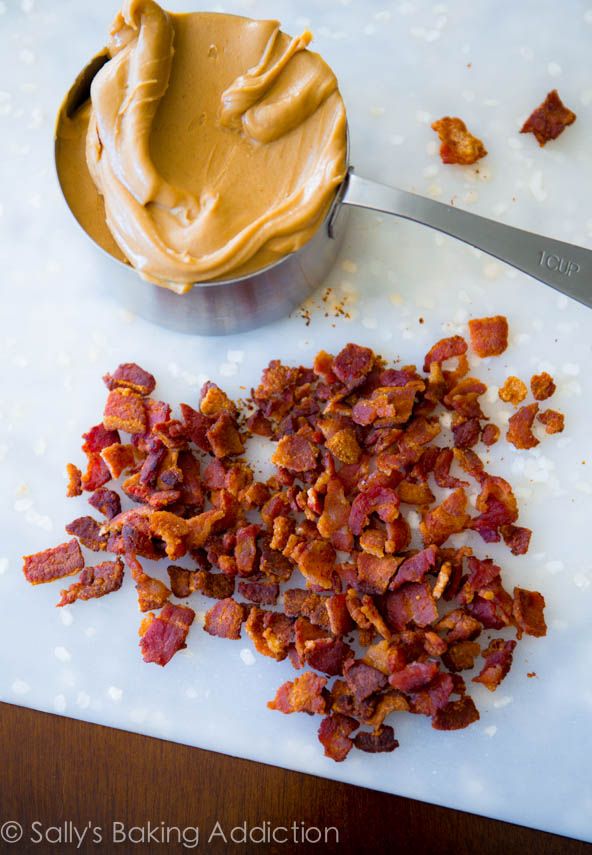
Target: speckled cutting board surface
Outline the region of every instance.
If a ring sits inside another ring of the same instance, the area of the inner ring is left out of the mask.
[[[63,93],[88,58],[101,46],[117,4],[82,0],[0,0],[0,529],[0,698],[6,701],[270,763],[581,838],[592,840],[591,736],[592,692],[592,562],[589,532],[592,517],[591,378],[592,312],[481,254],[423,228],[366,212],[353,212],[343,251],[326,285],[332,289],[326,303],[311,301],[309,325],[298,315],[261,330],[229,338],[206,339],[175,334],[130,315],[104,292],[105,262],[78,229],[61,198],[53,170],[53,120]],[[316,736],[318,717],[280,715],[265,708],[278,685],[295,674],[290,664],[254,656],[250,641],[232,642],[208,637],[200,625],[207,602],[195,598],[198,615],[186,649],[164,669],[142,663],[138,647],[139,612],[131,579],[117,595],[56,610],[59,583],[31,588],[22,579],[21,556],[64,541],[63,524],[87,511],[85,499],[65,500],[65,462],[80,459],[80,434],[98,419],[105,396],[101,375],[123,361],[137,361],[159,377],[158,394],[166,400],[196,402],[201,383],[208,377],[235,395],[254,384],[269,358],[308,363],[319,348],[335,352],[349,340],[373,346],[386,357],[415,363],[442,334],[465,333],[467,318],[506,313],[511,323],[511,345],[503,357],[471,366],[491,387],[484,406],[501,426],[511,413],[496,398],[496,388],[510,372],[525,377],[546,368],[560,387],[553,404],[566,413],[566,433],[544,439],[535,451],[519,452],[502,442],[491,450],[489,469],[512,480],[521,505],[521,522],[535,530],[529,555],[514,558],[504,546],[473,544],[502,564],[508,583],[543,591],[547,601],[548,637],[521,641],[509,676],[495,693],[473,690],[482,719],[464,732],[440,733],[421,716],[399,716],[395,723],[401,747],[393,754],[373,756],[354,751],[342,765],[324,758]],[[348,109],[353,163],[359,173],[510,223],[592,247],[592,76],[590,61],[592,10],[588,3],[529,0],[516,4],[479,0],[473,3],[236,0],[214,10],[280,19],[289,34],[311,26],[317,48],[337,72]],[[461,115],[491,152],[476,168],[444,167],[429,122],[445,114]],[[517,129],[553,86],[579,117],[574,126],[544,150]],[[335,305],[345,299],[350,319],[339,316]],[[174,4],[179,12],[201,5],[190,0]]]

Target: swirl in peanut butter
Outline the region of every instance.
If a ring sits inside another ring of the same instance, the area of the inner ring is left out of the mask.
[[[323,221],[346,170],[346,114],[334,74],[319,56],[307,49],[312,34],[306,32],[293,40],[280,31],[277,21],[260,21],[216,13],[168,14],[152,0],[126,0],[112,27],[108,47],[110,58],[93,79],[90,102],[70,117],[63,110],[58,122],[58,170],[69,204],[88,233],[115,255],[100,221],[102,214],[117,248],[144,278],[183,293],[195,282],[229,278],[253,272],[302,247]],[[88,202],[89,175],[74,179],[74,170],[87,171],[104,204]],[[81,135],[86,133],[85,162],[81,162]]]

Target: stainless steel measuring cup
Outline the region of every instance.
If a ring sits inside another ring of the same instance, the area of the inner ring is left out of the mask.
[[[420,223],[452,236],[489,254],[592,308],[592,251],[584,248],[505,225],[451,206],[357,176],[351,169],[338,190],[326,218],[315,234],[301,249],[254,273],[241,277],[194,284],[188,292],[182,295],[142,280],[133,268],[100,249],[109,261],[105,281],[120,302],[132,311],[153,322],[180,332],[204,335],[220,335],[250,330],[286,316],[316,290],[326,278],[337,256],[345,230],[349,206],[366,208],[390,214]],[[92,79],[109,58],[106,52],[101,52],[83,69],[67,94],[61,109],[70,115],[89,98]]]

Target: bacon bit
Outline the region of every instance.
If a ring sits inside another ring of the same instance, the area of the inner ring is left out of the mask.
[[[105,448],[116,443],[120,443],[120,437],[117,430],[107,430],[104,425],[101,423],[90,428],[88,432],[83,435],[84,442],[82,446],[82,451],[86,454],[99,453]]]
[[[82,477],[82,473],[80,469],[72,463],[68,463],[66,467],[67,479],[68,479],[67,484],[66,496],[71,497],[80,496],[82,493],[82,486],[81,481]]]
[[[364,552],[357,554],[357,575],[363,590],[373,594],[381,594],[385,592],[391,579],[397,570],[400,560],[393,557],[384,557],[380,558]]]
[[[452,426],[452,430],[454,438],[455,447],[464,449],[474,447],[480,439],[481,431],[480,421],[476,418],[470,418]]]
[[[424,359],[423,371],[429,372],[433,363],[440,365],[445,361],[454,357],[459,357],[463,355],[467,352],[467,344],[464,338],[458,335],[441,339],[429,350]]]
[[[342,551],[350,552],[353,546],[353,536],[348,527],[348,522],[351,509],[350,503],[345,497],[343,485],[337,477],[330,477],[327,483],[322,512],[317,522],[317,528],[320,535],[324,538],[330,540],[334,547]]]
[[[370,514],[375,513],[385,522],[393,522],[399,515],[399,498],[396,492],[391,488],[375,485],[358,494],[352,504],[349,520],[350,529],[354,535],[360,535],[363,529],[368,525]]]
[[[233,401],[214,383],[208,382],[202,387],[201,394],[200,409],[203,415],[216,418],[222,414],[226,413],[232,416],[236,415],[237,409]]]
[[[473,640],[479,635],[483,628],[480,622],[462,608],[453,610],[443,617],[435,624],[434,629],[439,632],[448,630],[446,639],[449,645],[458,641]]]
[[[120,430],[132,434],[143,434],[147,429],[146,414],[142,397],[128,389],[116,388],[108,394],[103,416],[103,425],[106,430]]]
[[[444,543],[450,535],[464,530],[470,522],[470,518],[466,511],[467,499],[463,489],[458,487],[442,503],[431,510],[423,512],[420,530],[424,543],[440,545]]]
[[[477,531],[486,542],[497,542],[500,538],[499,531],[501,526],[508,525],[516,521],[518,515],[518,508],[516,499],[509,483],[498,476],[486,476],[481,479],[482,488],[477,498],[476,504],[477,510],[482,513],[471,521],[471,528]]]
[[[309,714],[318,714],[325,715],[327,711],[327,702],[323,692],[327,679],[311,672],[307,672],[295,678],[293,682],[287,681],[279,688],[274,699],[266,704],[269,709],[277,710],[285,714],[297,712],[305,712]]]
[[[214,573],[203,570],[198,570],[195,575],[195,589],[208,598],[223,599],[230,598],[234,592],[235,582],[234,577],[223,573]]]
[[[553,434],[562,432],[564,430],[565,418],[563,414],[553,409],[549,409],[537,415],[538,420],[545,426],[546,434]]]
[[[480,716],[472,698],[468,694],[458,700],[449,702],[443,707],[435,712],[432,718],[432,728],[444,731],[463,729],[478,720]]]
[[[353,658],[354,654],[351,648],[340,639],[330,638],[317,638],[304,641],[304,659],[308,665],[330,676],[342,675],[346,664]]]
[[[276,604],[279,594],[279,585],[275,582],[263,580],[257,581],[239,581],[238,586],[238,592],[248,601],[262,605],[269,605]]]
[[[439,670],[438,664],[434,662],[429,661],[427,662],[412,662],[390,676],[389,681],[390,685],[406,694],[416,692],[426,687],[435,677]]]
[[[34,554],[23,557],[23,572],[28,582],[34,585],[48,582],[64,577],[73,575],[83,569],[84,561],[78,541],[74,538],[67,542]]]
[[[390,726],[386,725],[377,729],[373,732],[365,732],[361,731],[357,733],[354,739],[354,743],[355,747],[368,753],[374,753],[391,752],[399,747],[399,742],[394,737],[394,729]]]
[[[541,148],[549,141],[555,139],[570,125],[576,120],[576,114],[563,104],[557,90],[555,89],[548,93],[545,99],[533,112],[526,121],[521,129],[520,133],[533,133]]]
[[[106,549],[108,538],[108,534],[101,534],[101,527],[95,519],[89,516],[84,516],[74,520],[65,526],[66,532],[71,535],[76,536],[82,545],[93,551],[102,551]]]
[[[552,377],[547,372],[543,372],[540,374],[532,376],[530,382],[531,391],[535,400],[540,401],[546,400],[554,394],[556,390],[556,385]]]
[[[84,568],[77,582],[72,584],[66,589],[61,591],[61,598],[57,605],[59,607],[72,604],[77,600],[87,600],[93,598],[99,598],[119,589],[122,584],[124,574],[123,563],[119,558],[115,561],[107,561],[91,567]]]
[[[534,435],[532,431],[532,427],[539,408],[537,403],[522,406],[514,415],[510,416],[508,430],[506,436],[507,440],[511,443],[518,449],[529,449],[538,445],[539,441]]]
[[[81,479],[82,489],[86,491],[94,491],[111,480],[111,475],[108,468],[102,459],[99,452],[87,452],[88,461],[87,468]]]
[[[378,610],[371,596],[367,595],[363,595],[362,600],[362,604],[360,610],[368,620],[371,625],[384,639],[389,640],[391,639],[392,635],[385,622],[382,616]]]
[[[338,431],[326,442],[326,446],[339,461],[346,464],[354,464],[358,462],[362,453],[362,450],[359,445],[353,428],[345,428]]]
[[[89,498],[89,504],[105,516],[109,521],[121,513],[121,501],[119,495],[114,491],[102,487],[94,491]]]
[[[123,472],[135,465],[135,459],[133,445],[124,445],[119,442],[107,447],[101,452],[101,456],[109,470],[112,479],[118,479]]]
[[[402,632],[412,621],[419,627],[425,627],[437,620],[438,616],[437,608],[431,591],[427,583],[408,583],[396,591],[385,594],[386,615],[387,623],[394,632]]]
[[[253,606],[250,611],[245,626],[246,632],[251,639],[257,651],[262,654],[280,661],[286,658],[292,638],[292,621],[282,613],[266,611]]]
[[[335,376],[350,390],[360,385],[371,371],[374,364],[375,357],[371,349],[354,344],[348,343],[340,352],[333,361],[331,369]]]
[[[500,530],[504,541],[514,555],[520,555],[525,554],[528,550],[532,533],[530,529],[523,527],[512,525],[505,525],[500,527]]]
[[[197,588],[197,575],[199,571],[192,571],[172,565],[168,565],[167,570],[170,580],[172,593],[179,598],[188,598]],[[232,589],[234,589],[234,580],[230,580],[232,583]],[[220,574],[225,579],[230,578]],[[230,596],[229,594],[224,596]]]
[[[217,602],[206,614],[204,626],[204,630],[211,635],[231,639],[239,639],[241,625],[245,619],[245,607],[230,597]]]
[[[489,447],[495,444],[499,440],[500,436],[500,430],[498,426],[490,423],[484,426],[481,436],[481,439],[484,444]]]
[[[234,420],[230,415],[224,413],[218,417],[213,425],[206,432],[206,436],[214,454],[217,458],[221,458],[243,454],[244,450],[243,442]]]
[[[334,713],[323,719],[318,731],[318,738],[324,748],[324,754],[337,762],[345,760],[353,745],[353,741],[349,736],[358,726],[358,722],[354,719],[348,716],[338,713]]]
[[[141,628],[142,635],[140,645],[144,661],[148,663],[152,662],[162,666],[166,665],[176,652],[186,647],[186,638],[190,627],[195,617],[195,612],[188,607],[166,603],[160,614],[147,622],[143,622]]]
[[[429,716],[434,716],[438,710],[443,708],[449,701],[450,696],[454,690],[454,678],[451,674],[438,673],[430,683],[424,688],[414,693],[413,692],[412,711],[417,714],[421,714]]]
[[[105,374],[103,380],[108,389],[112,390],[119,387],[128,388],[137,393],[144,396],[148,395],[154,390],[156,383],[154,376],[134,363],[124,363],[117,367],[113,375]]]
[[[444,448],[439,450],[434,466],[434,477],[438,486],[444,488],[454,489],[468,485],[468,482],[456,478],[450,475],[450,468],[454,458],[453,450],[449,448]]]
[[[460,118],[447,116],[432,123],[431,128],[436,131],[441,141],[440,152],[441,161],[445,164],[452,164],[471,165],[488,154],[481,140],[468,131],[466,125]]]
[[[256,539],[261,527],[257,525],[249,525],[238,529],[236,533],[236,544],[234,550],[234,555],[236,562],[237,572],[242,576],[247,576],[253,573],[256,569],[258,555]]]
[[[404,480],[397,486],[397,493],[400,501],[405,504],[409,504],[421,506],[425,506],[431,504],[435,498],[427,483],[415,483]]]
[[[332,633],[337,636],[348,634],[353,629],[354,624],[347,608],[346,599],[346,595],[342,593],[337,593],[328,598],[325,604],[327,613],[329,620],[329,628]]]
[[[481,358],[500,355],[505,351],[508,345],[508,322],[506,316],[497,316],[475,319],[470,319],[468,323],[472,349]]]
[[[499,398],[503,401],[512,404],[516,406],[526,398],[528,389],[525,384],[517,377],[511,375],[506,380],[498,392]]]
[[[405,584],[411,582],[422,582],[427,572],[434,568],[437,556],[437,547],[432,544],[401,563],[394,578],[389,587],[390,590],[397,590]]]
[[[485,660],[485,664],[479,675],[473,678],[472,682],[484,684],[489,691],[494,691],[510,670],[513,659],[513,652],[516,646],[516,640],[505,641],[502,639],[495,639],[490,642],[488,648],[482,653]]]
[[[384,674],[375,668],[367,664],[361,660],[356,660],[352,658],[346,661],[343,667],[343,674],[347,684],[357,703],[361,702],[376,692],[385,688],[387,684],[387,680]]]
[[[271,458],[272,462],[278,466],[282,466],[294,472],[302,472],[310,470],[314,468],[316,464],[317,450],[305,436],[296,434],[297,435],[285,436],[281,438],[274,453]]]
[[[543,596],[538,592],[515,587],[513,594],[513,603],[512,610],[514,622],[517,628],[517,637],[520,639],[523,633],[537,637],[546,636],[547,628],[544,617],[545,600]]]
[[[189,530],[189,523],[172,512],[162,510],[151,513],[149,519],[150,531],[152,535],[162,538],[165,542],[166,554],[171,560],[175,560],[183,556],[187,552],[186,540]]]
[[[335,565],[336,557],[335,551],[331,544],[319,539],[301,544],[292,552],[291,558],[296,562],[301,573],[308,581],[319,586],[324,589],[329,589],[332,585],[332,576]]]
[[[380,695],[374,712],[369,716],[364,717],[364,723],[371,726],[376,730],[380,728],[387,716],[394,712],[408,712],[410,708],[409,702],[404,695],[395,690],[391,689]]]
[[[457,672],[474,668],[474,659],[481,653],[480,645],[472,641],[461,641],[450,646],[442,658],[443,662],[450,672]]]

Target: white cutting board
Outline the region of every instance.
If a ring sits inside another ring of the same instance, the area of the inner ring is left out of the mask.
[[[591,738],[592,490],[592,381],[589,376],[592,312],[466,247],[420,227],[364,212],[355,212],[341,257],[328,283],[338,296],[350,295],[352,320],[327,317],[317,307],[309,327],[298,317],[234,338],[200,339],[173,334],[129,315],[103,294],[103,260],[77,228],[58,193],[52,162],[52,122],[63,92],[101,42],[116,8],[116,2],[5,0],[0,3],[0,366],[0,699],[592,840]],[[121,362],[135,360],[159,376],[158,393],[167,400],[195,402],[203,379],[211,378],[236,395],[254,384],[269,358],[309,362],[320,347],[335,352],[348,340],[373,346],[386,356],[416,362],[442,333],[464,332],[467,317],[506,313],[512,325],[511,347],[501,359],[480,363],[478,373],[493,385],[512,372],[526,378],[544,368],[555,376],[560,391],[552,402],[567,414],[567,428],[562,437],[547,437],[534,452],[517,452],[502,442],[492,451],[490,469],[511,479],[522,502],[522,522],[535,530],[529,555],[513,558],[504,546],[480,550],[501,562],[509,583],[542,590],[547,600],[548,637],[521,641],[512,671],[495,694],[474,690],[482,720],[464,732],[433,732],[428,719],[402,715],[394,721],[401,746],[393,755],[371,756],[354,751],[342,765],[324,758],[316,736],[318,718],[281,715],[265,709],[277,686],[295,675],[291,665],[253,656],[251,644],[210,638],[196,621],[185,650],[164,669],[143,664],[137,647],[139,616],[130,579],[118,594],[61,610],[54,609],[61,583],[31,588],[22,579],[20,556],[63,541],[63,524],[87,510],[85,499],[65,500],[64,463],[79,459],[79,434],[98,419],[105,393],[100,377]],[[281,19],[288,33],[312,26],[316,47],[337,72],[349,111],[352,158],[358,172],[514,224],[592,246],[592,134],[591,11],[585,3],[536,0],[460,3],[234,0],[223,10]],[[430,121],[446,114],[461,115],[491,151],[476,172],[440,165]],[[517,131],[524,118],[554,86],[579,118],[560,140],[543,150]],[[196,6],[189,0],[175,4],[180,11]]]

